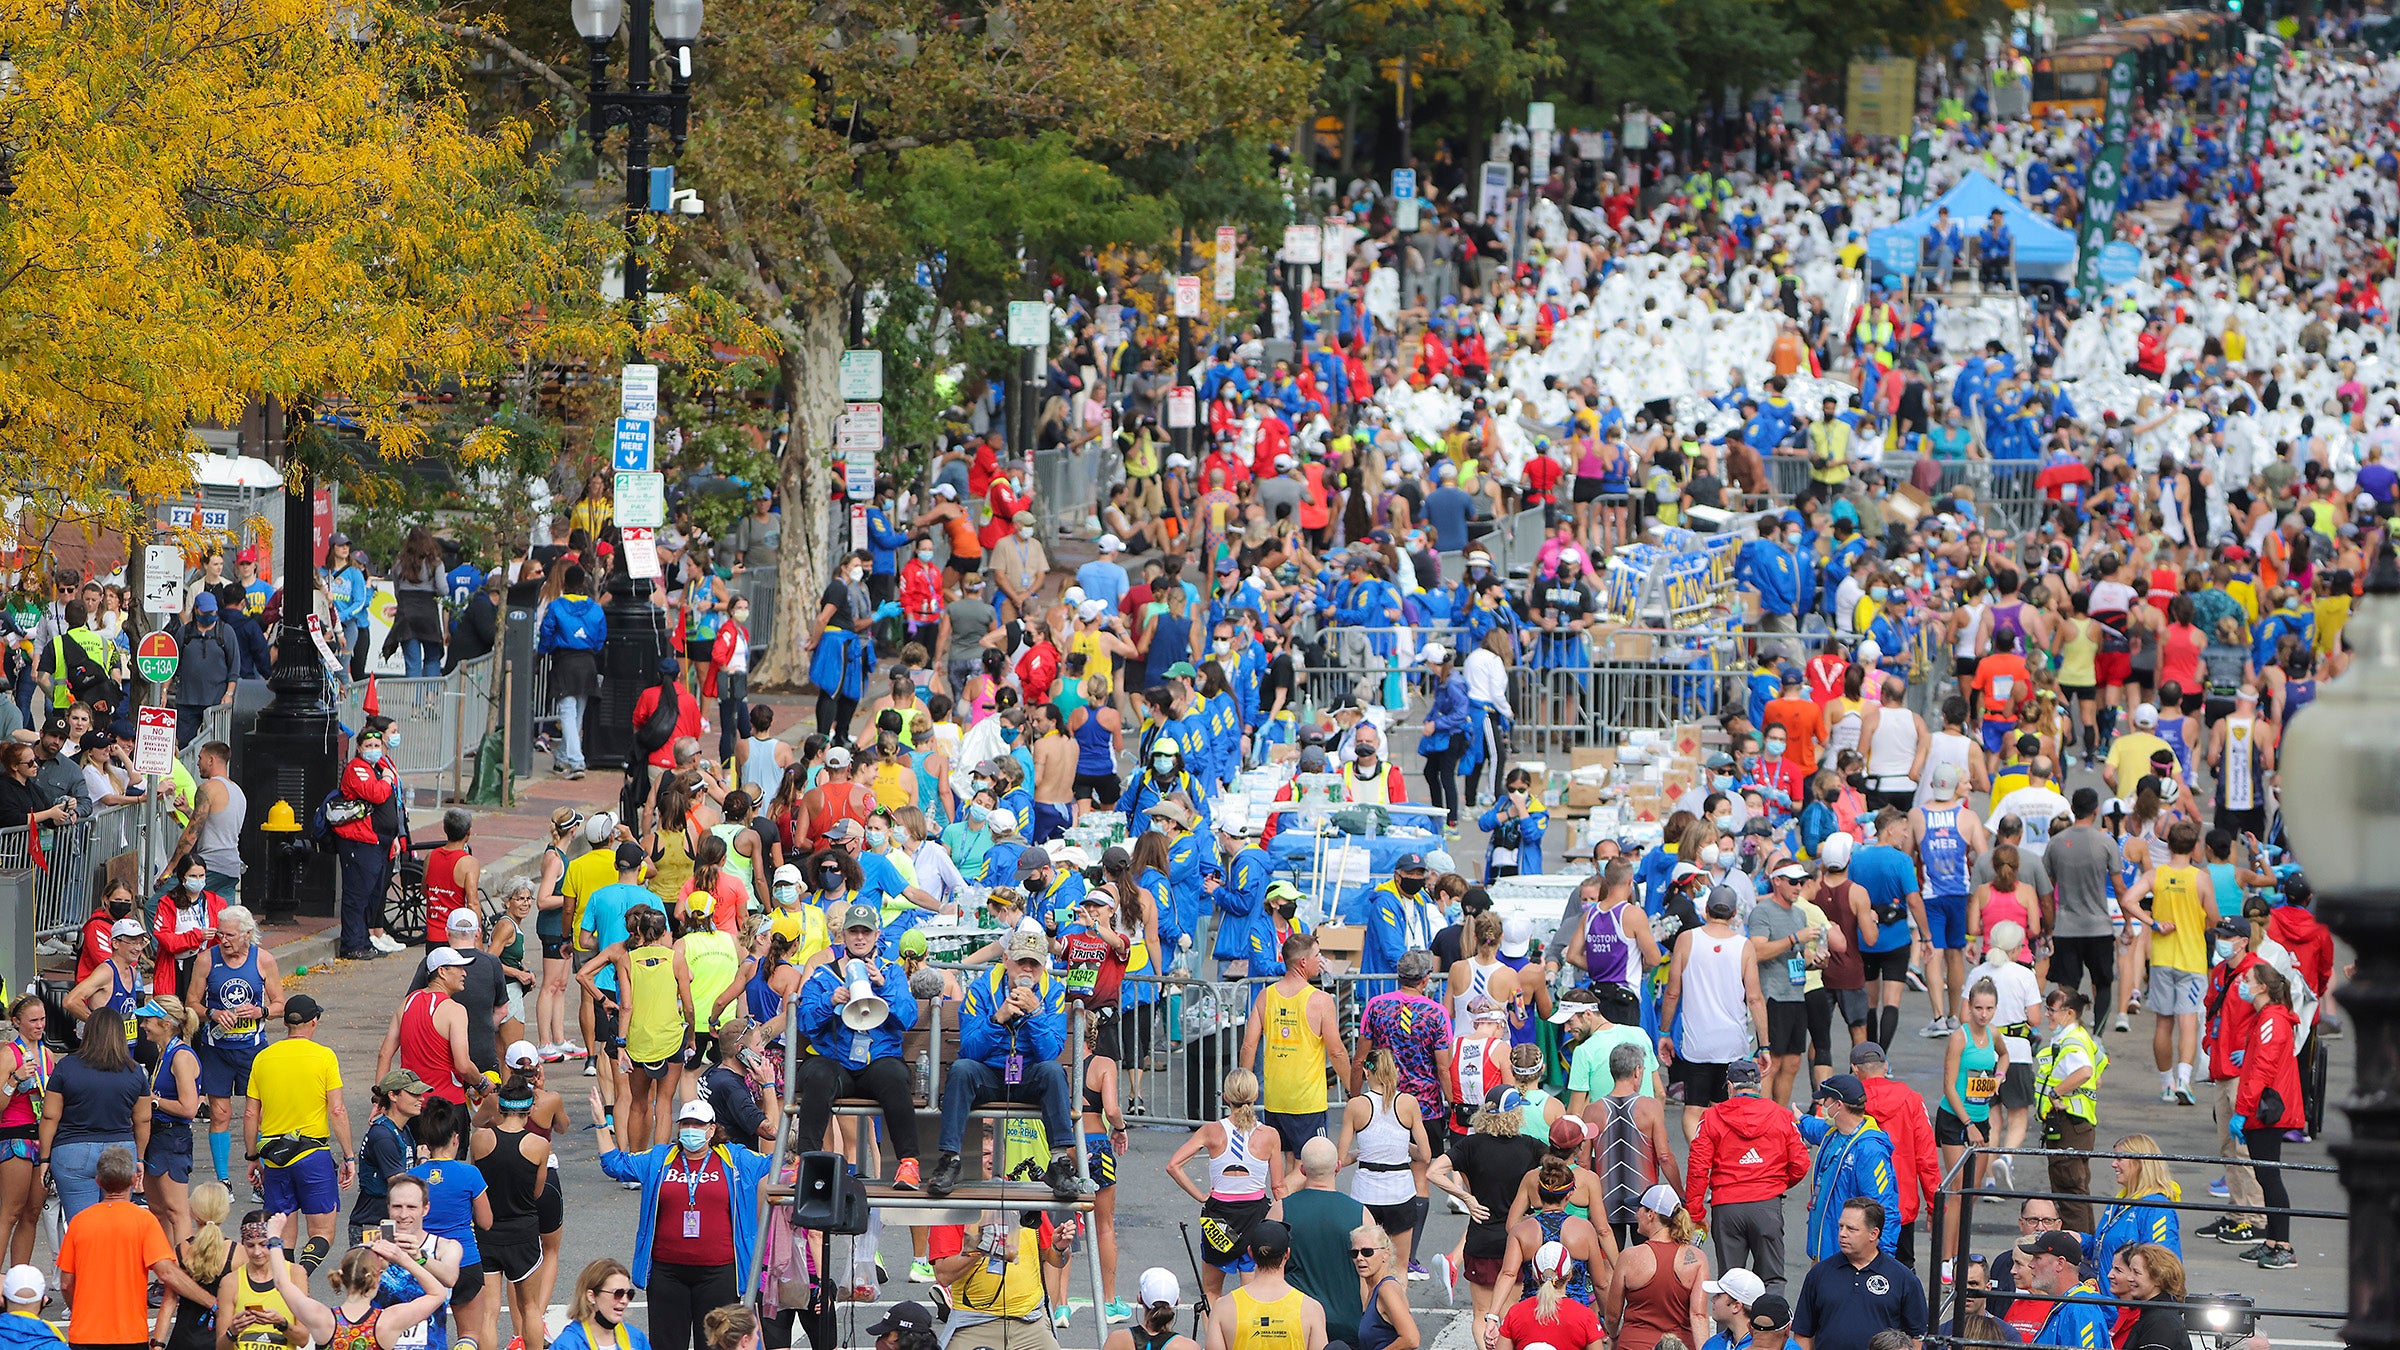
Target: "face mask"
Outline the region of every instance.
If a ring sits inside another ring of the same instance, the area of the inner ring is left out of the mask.
[[[1003,728],[1001,733],[1004,743],[1012,744],[1018,740],[1021,732],[1016,728]]]
[[[204,629],[213,626],[217,620],[215,613],[202,613],[195,616],[195,622],[197,626]]]
[[[873,849],[883,849],[888,843],[888,832],[881,829],[870,829],[865,833],[868,846]]]
[[[383,759],[384,751],[381,746],[370,746],[363,748],[360,752],[360,757],[369,764],[377,764]]]
[[[387,732],[384,738],[386,750],[396,750],[401,745],[401,735],[395,731]]]
[[[788,884],[773,887],[773,897],[778,904],[787,905],[795,903],[798,898],[799,890],[797,886]]]
[[[705,1150],[708,1140],[708,1132],[705,1128],[685,1127],[678,1130],[678,1140],[685,1152],[696,1153]]]
[[[1715,867],[1720,865],[1723,859],[1723,854],[1717,845],[1711,844],[1703,847],[1700,852],[1700,863],[1706,867]]]
[[[888,831],[888,837],[892,845],[896,847],[905,847],[910,841],[910,836],[906,830],[895,826]]]
[[[862,580],[865,574],[864,569],[853,566],[847,572],[847,579],[854,584]]]
[[[1020,526],[1016,531],[1019,537],[1023,539],[1031,540],[1035,534],[1035,529],[1031,526]]]
[[[933,560],[934,551],[931,547],[921,548],[916,551],[916,556],[919,560],[929,562]]]
[[[1152,763],[1154,769],[1157,773],[1164,774],[1172,772],[1175,762],[1174,757],[1167,755],[1153,756]]]
[[[978,792],[988,790],[992,785],[988,778],[976,777],[971,780],[972,790]]]
[[[1771,758],[1780,758],[1784,753],[1788,743],[1781,740],[1771,740],[1765,743],[1765,753]]]
[[[2212,944],[2213,962],[2220,963],[2230,960],[2232,953],[2232,945],[2230,939],[2217,939]]]
[[[204,890],[206,878],[202,877],[185,877],[182,881],[183,888],[188,893],[196,894]]]
[[[115,900],[109,902],[107,908],[112,918],[125,918],[131,913],[132,907],[131,902],[126,900]]]
[[[1480,564],[1470,565],[1467,570],[1470,578],[1479,580],[1489,574],[1489,568]]]
[[[1734,776],[1727,774],[1714,775],[1713,782],[1716,788],[1721,791],[1729,791],[1736,785]],[[1729,828],[1729,817],[1717,817],[1718,828]]]
[[[820,874],[820,890],[829,893],[841,891],[844,886],[843,874],[838,871],[828,871]]]
[[[746,624],[749,617],[749,610],[745,607],[731,610],[731,619],[738,624]]]
[[[979,804],[975,804],[969,807],[969,817],[972,822],[980,824],[989,820],[989,809]]]
[[[2237,983],[2235,994],[2236,998],[2245,1003],[2250,1002],[2254,996],[2253,984],[2248,980],[2244,979]]]
[[[1396,878],[1397,889],[1404,895],[1413,896],[1421,892],[1425,885],[1425,880],[1421,878]]]

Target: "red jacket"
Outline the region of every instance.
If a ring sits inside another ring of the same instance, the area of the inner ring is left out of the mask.
[[[995,480],[986,495],[992,513],[991,518],[978,531],[979,542],[988,551],[1015,530],[1014,516],[1018,511],[1030,509],[1030,498],[1019,494],[1010,480],[1004,477]]]
[[[2304,1129],[2306,1117],[2296,1054],[2297,1014],[2288,1007],[2270,1006],[2258,1014],[2243,1061],[2234,1112],[2246,1118],[2249,1125],[2264,1128]]]
[[[2241,975],[2260,962],[2255,954],[2246,953],[2236,960],[2220,963],[2211,972],[2203,1006],[2216,1008],[2216,1014],[2205,1021],[2203,1032],[2208,1055],[2207,1074],[2209,1081],[2233,1081],[2242,1075],[2234,1055],[2246,1051],[2257,1016],[2256,1008],[2230,993]]]
[[[719,697],[719,673],[734,657],[737,647],[747,643],[750,636],[746,627],[729,621],[722,625],[712,645],[710,663],[705,676],[703,694],[708,697]]]
[[[944,598],[941,567],[913,557],[901,567],[899,597],[905,619],[914,624],[935,624],[940,621],[944,607]]]
[[[1736,1095],[1705,1110],[1700,1131],[1691,1142],[1684,1198],[1695,1224],[1704,1224],[1708,1203],[1728,1204],[1778,1198],[1809,1175],[1812,1158],[1787,1108],[1758,1096]]]
[[[113,944],[111,933],[114,921],[103,906],[95,910],[82,929],[79,940],[79,954],[75,982],[79,984],[101,965],[111,959]]]
[[[2333,970],[2334,948],[2329,930],[2309,910],[2286,904],[2272,911],[2267,927],[2268,936],[2291,952],[2297,969],[2308,982],[2312,992],[2321,998],[2326,995]]]
[[[180,892],[172,892],[161,897],[155,910],[152,931],[158,946],[158,960],[178,964],[193,957],[202,949],[215,941],[217,920],[228,902],[213,891],[203,891],[199,915],[204,916],[199,923],[186,922],[179,906]]]
[[[1890,1136],[1903,1225],[1916,1221],[1921,1205],[1941,1189],[1938,1153],[1924,1100],[1911,1086],[1893,1077],[1863,1077],[1868,1115]]]
[[[1031,647],[1016,663],[1015,673],[1027,704],[1049,702],[1053,695],[1060,669],[1059,655],[1055,647],[1046,640]]]
[[[343,796],[378,806],[390,801],[398,783],[397,771],[387,758],[372,765],[362,758],[354,756],[344,767],[339,783],[339,790]],[[333,827],[337,837],[359,843],[376,843],[379,839],[374,822],[374,814],[371,809],[368,815]]]
[[[700,706],[697,700],[685,691],[679,682],[646,689],[637,699],[632,716],[632,725],[638,730],[659,707],[659,689],[672,687],[678,700],[677,717],[674,732],[665,743],[649,755],[648,761],[654,767],[671,771],[674,767],[674,746],[676,741],[686,738],[698,738],[704,730]]]

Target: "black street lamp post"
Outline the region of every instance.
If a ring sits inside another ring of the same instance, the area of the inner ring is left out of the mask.
[[[631,26],[625,25],[626,0],[571,0],[572,20],[587,46],[590,90],[585,129],[597,149],[612,126],[626,127],[624,296],[635,305],[638,325],[647,291],[646,268],[640,258],[639,218],[653,207],[650,194],[650,130],[663,127],[679,150],[687,137],[692,44],[697,40],[703,16],[703,0],[631,0]],[[610,88],[608,50],[621,26],[627,28],[628,66],[623,89]],[[651,34],[654,25],[658,38],[675,53],[673,71],[666,91],[654,88]]]

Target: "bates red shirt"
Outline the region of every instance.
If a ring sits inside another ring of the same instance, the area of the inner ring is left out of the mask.
[[[670,1264],[719,1267],[732,1264],[734,1251],[730,1184],[723,1156],[714,1149],[696,1160],[677,1149],[662,1170],[658,1184],[652,1259]]]

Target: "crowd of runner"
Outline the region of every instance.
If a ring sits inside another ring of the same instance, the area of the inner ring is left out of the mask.
[[[1064,294],[1039,444],[1118,463],[1069,572],[983,396],[919,482],[886,481],[796,643],[816,690],[814,735],[751,703],[750,566],[772,559],[783,506],[767,496],[714,539],[682,520],[658,539],[674,645],[631,712],[632,767],[615,802],[559,808],[538,866],[485,876],[469,810],[447,810],[424,868],[425,945],[388,934],[383,900],[411,827],[387,718],[348,728],[340,786],[309,822],[341,860],[342,956],[416,966],[374,1059],[371,1116],[353,1121],[316,997],[292,991],[236,893],[244,803],[217,742],[170,788],[186,830],[164,875],[109,887],[79,937],[72,985],[16,999],[0,1057],[0,1228],[9,1311],[59,1317],[77,1345],[394,1348],[789,1344],[796,1285],[870,1302],[923,1285],[870,1328],[881,1350],[1056,1344],[1078,1241],[1095,1243],[1110,1344],[1169,1350],[1182,1286],[1162,1268],[1119,1288],[1116,1188],[1158,1168],[1197,1203],[1209,1350],[1414,1350],[1428,1299],[1464,1303],[1481,1346],[1893,1350],[1955,1308],[1967,1340],[2182,1350],[2185,1242],[2216,1237],[2265,1271],[2297,1265],[2281,1161],[2321,1130],[2336,955],[2276,818],[2279,733],[2343,665],[2352,600],[2400,588],[2389,531],[2400,453],[2388,334],[2400,165],[2384,141],[2400,74],[2307,46],[2279,55],[2267,153],[2229,154],[2249,57],[2172,82],[2132,131],[2144,276],[2101,297],[2053,287],[1987,334],[1991,310],[1880,276],[1863,236],[1894,218],[1900,153],[1816,111],[1717,162],[1543,192],[1526,245],[1458,199],[1410,243],[1371,183],[1339,195],[1346,270],[1302,297],[1297,360],[1286,298],[1202,358],[1189,450],[1160,427],[1173,343],[1113,334]],[[1657,825],[1659,843],[1570,839],[1544,779],[1513,762],[1514,694],[1576,699],[1611,653],[1610,557],[1652,530],[1728,522],[1743,535],[1729,595],[1748,667],[1711,709],[1705,775]],[[451,557],[422,529],[398,551],[387,653],[428,674],[493,649],[497,600],[536,609],[559,775],[583,777],[611,605],[636,592],[598,475],[544,543],[509,561]],[[48,609],[18,619],[0,824],[54,828],[132,798],[122,589],[61,573]],[[1364,940],[1342,983],[1272,842],[1300,804],[1219,815],[1242,771],[1284,755],[1340,808],[1429,804],[1438,835],[1340,908]],[[905,1279],[884,1282],[870,1242],[840,1271],[756,1205],[786,1149],[835,1149],[879,1190],[980,1203],[979,1179],[1007,1174],[1047,1189],[975,1226],[913,1229]],[[1129,1119],[1167,1090],[1169,977],[1251,981],[1238,1065],[1211,1087],[1222,1116],[1136,1161]],[[281,595],[246,551],[193,584],[175,704],[197,715],[267,669]],[[2187,1232],[2182,1188],[2151,1133],[2102,1129],[2099,1084],[2148,1034],[2161,1106],[2212,1113],[2228,1212]],[[1968,121],[1935,135],[1935,187],[1980,168],[2071,223],[2094,130]],[[631,1251],[583,1268],[551,1333],[567,1192],[613,1181],[641,1196]],[[366,571],[339,535],[318,589],[340,676],[367,666]],[[2008,226],[1938,220],[1924,256],[2005,280]],[[1545,942],[1490,887],[1560,868],[1588,872]],[[2026,1191],[2012,1248],[1970,1259],[1961,1214],[1988,1183]],[[923,925],[979,906],[997,937],[962,963],[933,963]],[[970,1149],[970,1112],[997,1101],[1031,1108],[1042,1129]],[[1065,836],[1093,811],[1123,813],[1127,843],[1086,857]],[[1942,1055],[1928,1094],[1889,1073],[1909,1029]],[[551,1139],[590,1124],[604,1178],[561,1169]],[[1512,574],[1512,518],[1534,509],[1546,536]],[[918,1124],[926,1055],[942,1056],[934,1140]],[[1320,709],[1309,672],[1342,677]]]

